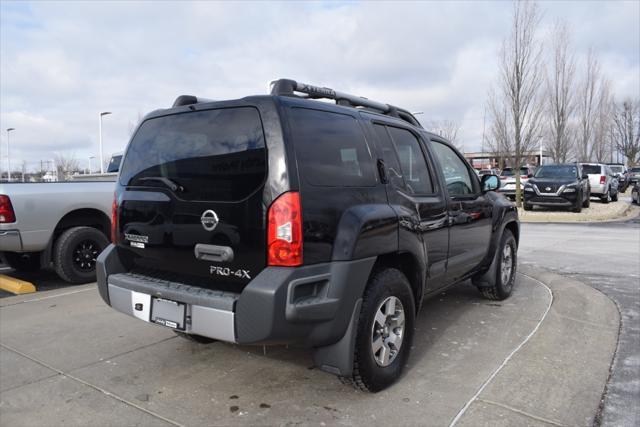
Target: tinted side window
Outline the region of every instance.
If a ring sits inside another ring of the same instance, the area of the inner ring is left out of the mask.
[[[309,184],[320,186],[372,186],[376,184],[375,170],[369,149],[364,138],[361,128],[356,119],[348,115],[323,111],[300,108],[292,108],[291,113],[291,131],[300,173]]]
[[[395,145],[407,189],[414,194],[429,194],[433,193],[433,187],[425,159],[419,142],[413,134],[407,130],[391,127],[387,127]]]
[[[432,141],[432,146],[441,166],[445,179],[448,192],[452,196],[470,195],[475,193],[473,181],[465,162],[457,155],[453,149],[446,145],[436,141]]]

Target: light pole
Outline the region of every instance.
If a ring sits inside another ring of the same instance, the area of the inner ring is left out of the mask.
[[[539,166],[542,166],[543,162],[543,137],[541,134],[539,137],[540,144],[539,149]]]
[[[11,180],[11,175],[10,156],[9,137],[10,132],[15,130],[15,128],[8,128],[7,130],[6,128],[7,136],[7,163],[8,169],[7,167],[8,178],[8,182],[12,181]]]
[[[109,112],[101,112],[99,115],[99,152],[100,158],[99,156],[100,166],[100,174],[104,173],[103,158],[103,152],[102,131],[102,120],[103,116],[108,115],[113,113]]]
[[[89,172],[91,175],[92,171],[92,159],[96,158],[94,157],[96,156],[89,156]]]

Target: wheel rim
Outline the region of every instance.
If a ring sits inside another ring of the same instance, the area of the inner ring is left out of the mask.
[[[513,253],[513,249],[511,244],[506,244],[503,250],[502,256],[501,267],[501,277],[502,285],[506,287],[510,286],[510,282],[513,270],[513,264],[514,260]]]
[[[390,296],[383,301],[376,310],[371,333],[371,346],[373,357],[378,365],[384,367],[390,365],[395,359],[399,353],[403,342],[405,326],[405,320],[404,309],[401,301],[396,296]]]
[[[95,270],[96,259],[101,250],[97,242],[93,240],[87,239],[77,244],[73,251],[73,265],[82,272],[89,272]]]

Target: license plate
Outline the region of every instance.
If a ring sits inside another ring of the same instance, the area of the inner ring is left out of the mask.
[[[184,330],[185,328],[186,312],[186,305],[180,302],[152,297],[151,318],[151,322],[156,323],[173,329]]]

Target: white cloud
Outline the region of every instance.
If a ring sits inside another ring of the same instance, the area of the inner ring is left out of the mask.
[[[170,105],[177,95],[188,93],[216,99],[234,98],[266,92],[268,81],[284,76],[351,92],[425,113],[420,120],[454,119],[464,122],[460,137],[470,149],[479,147],[486,94],[496,74],[497,53],[502,39],[508,31],[511,10],[508,2],[385,2],[326,3],[134,2],[0,2],[0,128],[16,127],[12,137],[12,157],[35,163],[52,157],[55,151],[73,152],[84,161],[98,151],[98,112],[108,110],[115,114],[104,118],[105,153],[122,150],[128,140],[131,124],[136,122],[139,114]],[[640,7],[638,2],[568,2],[541,2],[545,12],[543,34],[556,18],[565,18],[573,29],[575,53],[581,62],[589,46],[593,46],[613,84],[616,96],[639,96]],[[6,137],[4,131],[0,140],[5,147]]]

